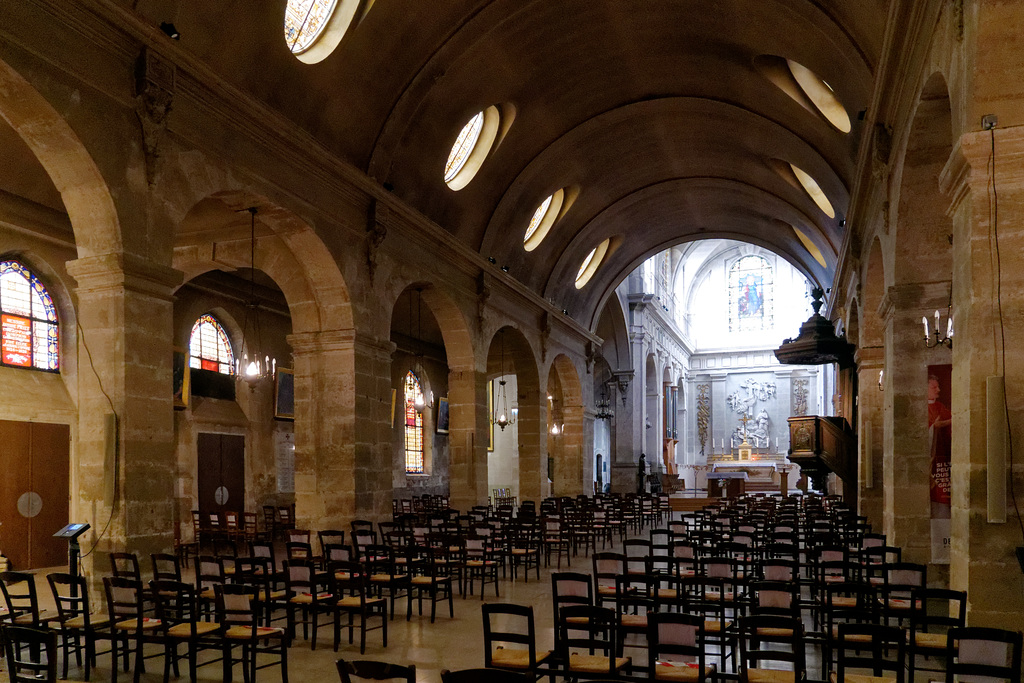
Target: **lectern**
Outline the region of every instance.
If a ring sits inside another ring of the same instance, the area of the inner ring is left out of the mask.
[[[90,528],[90,524],[86,523],[70,523],[53,535],[56,538],[66,538],[69,543],[68,559],[69,565],[69,574],[77,580],[79,573],[78,569],[80,553],[80,546],[78,541],[78,537]],[[77,582],[72,582],[72,590],[77,592]]]

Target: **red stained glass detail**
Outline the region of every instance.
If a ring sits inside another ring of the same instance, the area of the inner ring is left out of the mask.
[[[2,318],[2,348],[3,360],[5,364],[23,367],[31,367],[32,361],[32,334],[31,321],[26,318],[4,314]]]

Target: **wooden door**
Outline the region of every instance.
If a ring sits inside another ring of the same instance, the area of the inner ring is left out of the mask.
[[[244,513],[245,492],[244,485],[244,463],[245,437],[238,435],[199,433],[197,443],[198,465],[198,495],[200,512],[205,514],[213,512],[222,513],[229,510]]]
[[[69,480],[70,426],[57,424],[0,421],[0,469],[4,474],[0,479],[0,548],[9,559],[13,569],[20,570],[65,566],[67,562],[67,540],[52,538],[53,534],[69,523]]]

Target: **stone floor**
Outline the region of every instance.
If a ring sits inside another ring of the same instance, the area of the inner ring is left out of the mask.
[[[529,581],[504,579],[499,582],[500,597],[495,597],[491,584],[483,601],[479,595],[461,598],[456,594],[454,602],[455,618],[449,618],[446,603],[438,605],[438,615],[433,625],[429,618],[429,603],[424,603],[424,616],[418,616],[414,603],[412,620],[404,619],[405,599],[401,599],[396,603],[397,615],[388,625],[388,647],[382,647],[380,630],[368,632],[366,652],[360,656],[357,631],[354,645],[348,645],[346,632],[342,633],[343,642],[337,653],[332,651],[333,629],[330,624],[320,629],[316,651],[299,634],[289,651],[288,673],[291,682],[315,681],[321,683],[337,681],[335,661],[340,658],[381,660],[403,665],[414,664],[417,668],[417,678],[420,683],[440,683],[440,670],[483,667],[484,657],[481,606],[484,602],[508,602],[534,606],[538,650],[550,650],[553,645],[553,625],[550,574],[559,569],[553,564],[548,568],[541,567],[539,582],[532,571]],[[159,656],[147,661],[147,672],[140,680],[146,683],[162,681],[163,660]],[[110,680],[110,655],[101,655],[90,680],[100,682]],[[52,608],[53,602],[45,577],[47,570],[37,572],[37,582],[42,608]],[[592,573],[592,558],[581,555],[573,559],[570,568],[563,563],[562,570]],[[220,664],[199,667],[198,678],[205,681],[222,681]],[[820,678],[820,659],[816,650],[808,648],[809,678]],[[274,667],[256,673],[259,682],[280,681],[280,668]],[[627,647],[625,654],[633,656],[635,662],[646,662],[646,651]],[[68,680],[84,680],[84,670],[75,668],[73,658]],[[216,658],[213,653],[202,653],[199,663]],[[160,653],[159,646],[148,646],[147,654]],[[235,681],[241,681],[241,666],[235,666]],[[187,665],[183,662],[182,680],[188,680]],[[5,665],[0,681],[8,682]],[[131,681],[130,676],[122,673],[118,680]],[[192,580],[190,571],[184,580]]]

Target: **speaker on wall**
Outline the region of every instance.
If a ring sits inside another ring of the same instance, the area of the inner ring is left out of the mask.
[[[118,454],[118,425],[116,413],[109,413],[104,416],[104,477],[103,500],[106,505],[113,506],[117,498],[118,492],[117,488],[119,459]]]
[[[987,517],[989,523],[1005,523],[1007,519],[1007,430],[1004,380],[1003,376],[989,376],[986,381],[986,425],[987,429],[986,450],[987,494]]]

